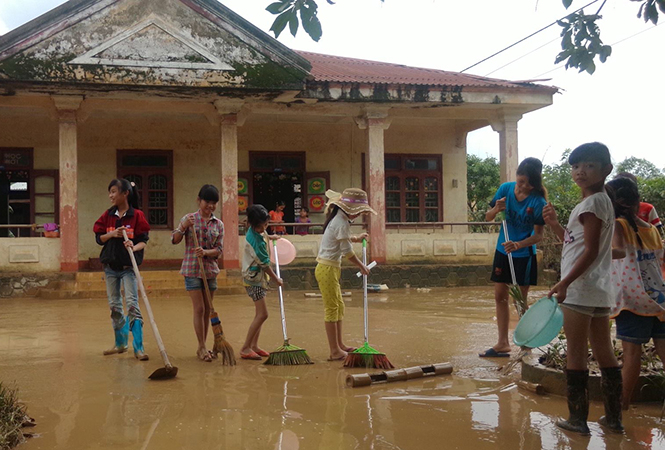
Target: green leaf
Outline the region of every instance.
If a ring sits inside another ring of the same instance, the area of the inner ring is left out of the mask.
[[[295,37],[297,33],[299,26],[299,22],[295,9],[294,9],[292,14],[289,20],[289,23],[290,31],[293,37]]]
[[[275,38],[278,38],[281,33],[284,29],[289,21],[291,16],[289,9],[278,16],[273,23],[270,29],[275,35]]]
[[[273,14],[279,14],[281,13],[285,10],[292,4],[292,0],[282,0],[284,1],[280,1],[270,4],[266,9],[266,10]]]
[[[322,29],[321,24],[316,14],[311,16],[310,20],[303,20],[303,27],[307,33],[314,41],[318,42],[322,35]]]
[[[563,4],[566,9],[568,9],[572,3],[572,0],[562,0]]]
[[[665,0],[656,0],[656,2],[659,8],[662,13],[665,13]]]
[[[587,63],[585,68],[586,72],[587,72],[591,75],[595,72],[596,68],[596,66],[592,58]]]

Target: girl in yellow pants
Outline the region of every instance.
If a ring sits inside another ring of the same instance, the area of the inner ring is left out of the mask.
[[[350,223],[360,215],[368,213],[377,214],[369,205],[365,191],[354,188],[344,190],[342,194],[329,190],[325,193],[329,200],[326,206],[326,220],[324,224],[324,231],[318,255],[315,276],[322,295],[325,311],[325,327],[330,349],[329,361],[344,360],[348,352],[356,350],[343,344],[342,335],[342,321],[345,309],[340,286],[341,266],[341,261],[344,256],[361,269],[361,273],[365,275],[369,274],[369,269],[357,258],[352,248],[352,242],[360,242],[368,237],[367,232],[357,236],[352,236],[350,230]]]

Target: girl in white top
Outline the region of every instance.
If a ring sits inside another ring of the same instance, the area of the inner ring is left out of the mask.
[[[614,231],[614,213],[612,203],[604,189],[605,180],[612,170],[609,151],[605,145],[595,142],[581,145],[572,152],[569,157],[572,178],[582,191],[583,199],[572,212],[565,230],[558,222],[554,208],[549,203],[543,210],[544,220],[563,242],[561,269],[562,278],[547,295],[556,297],[564,312],[564,330],[567,341],[567,392],[570,419],[557,421],[557,426],[567,430],[589,435],[587,421],[589,408],[588,397],[588,373],[587,363],[589,342],[602,374],[601,389],[605,405],[605,416],[600,418],[599,423],[613,432],[623,432],[621,421],[621,371],[618,365],[611,340],[609,318],[614,296],[611,280],[612,238]]]
[[[354,264],[359,267],[362,274],[369,275],[369,270],[356,256],[352,247],[352,242],[360,242],[368,237],[367,232],[357,236],[352,236],[350,230],[350,222],[361,215],[368,213],[377,214],[368,204],[367,195],[362,189],[349,188],[344,190],[342,194],[329,190],[325,193],[329,200],[326,206],[326,220],[317,260],[315,275],[323,300],[325,312],[325,327],[330,349],[329,361],[345,360],[348,352],[356,350],[343,344],[342,333],[342,321],[344,313],[344,304],[342,296],[340,283],[342,258],[346,257]]]

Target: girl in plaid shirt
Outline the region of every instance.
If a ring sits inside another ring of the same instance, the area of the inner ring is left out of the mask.
[[[208,301],[212,304],[214,292],[217,288],[216,278],[220,271],[217,261],[222,256],[224,228],[222,221],[215,217],[213,213],[219,200],[219,191],[215,186],[206,184],[200,190],[197,199],[199,210],[192,214],[185,215],[181,220],[178,226],[172,233],[172,244],[179,244],[185,238],[185,253],[180,272],[185,278],[185,287],[192,301],[193,311],[193,325],[198,342],[197,357],[203,361],[210,362],[215,356],[206,347],[206,343],[209,327],[210,310],[204,297],[205,293],[197,256],[203,257],[203,263],[211,297]],[[200,247],[195,247],[192,232],[196,232]]]

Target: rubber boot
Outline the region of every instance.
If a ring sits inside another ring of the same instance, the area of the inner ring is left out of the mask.
[[[128,342],[129,324],[126,319],[124,326],[120,329],[114,330],[115,338],[115,343],[114,347],[103,352],[104,355],[110,355],[123,353],[127,351],[128,347]]]
[[[587,424],[589,409],[588,382],[589,370],[566,370],[567,388],[567,399],[569,411],[569,420],[558,420],[556,425],[562,429],[582,434],[583,435],[589,435],[590,431]]]
[[[610,368],[601,368],[601,389],[605,411],[605,415],[600,418],[598,422],[600,425],[615,433],[624,434],[624,428],[622,424],[622,391],[623,387],[622,380],[621,368],[616,367]]]
[[[132,324],[131,328],[133,339],[133,343],[134,353],[135,357],[141,361],[147,361],[149,358],[147,354],[145,354],[143,346],[143,335],[142,322],[139,320],[134,320]]]

